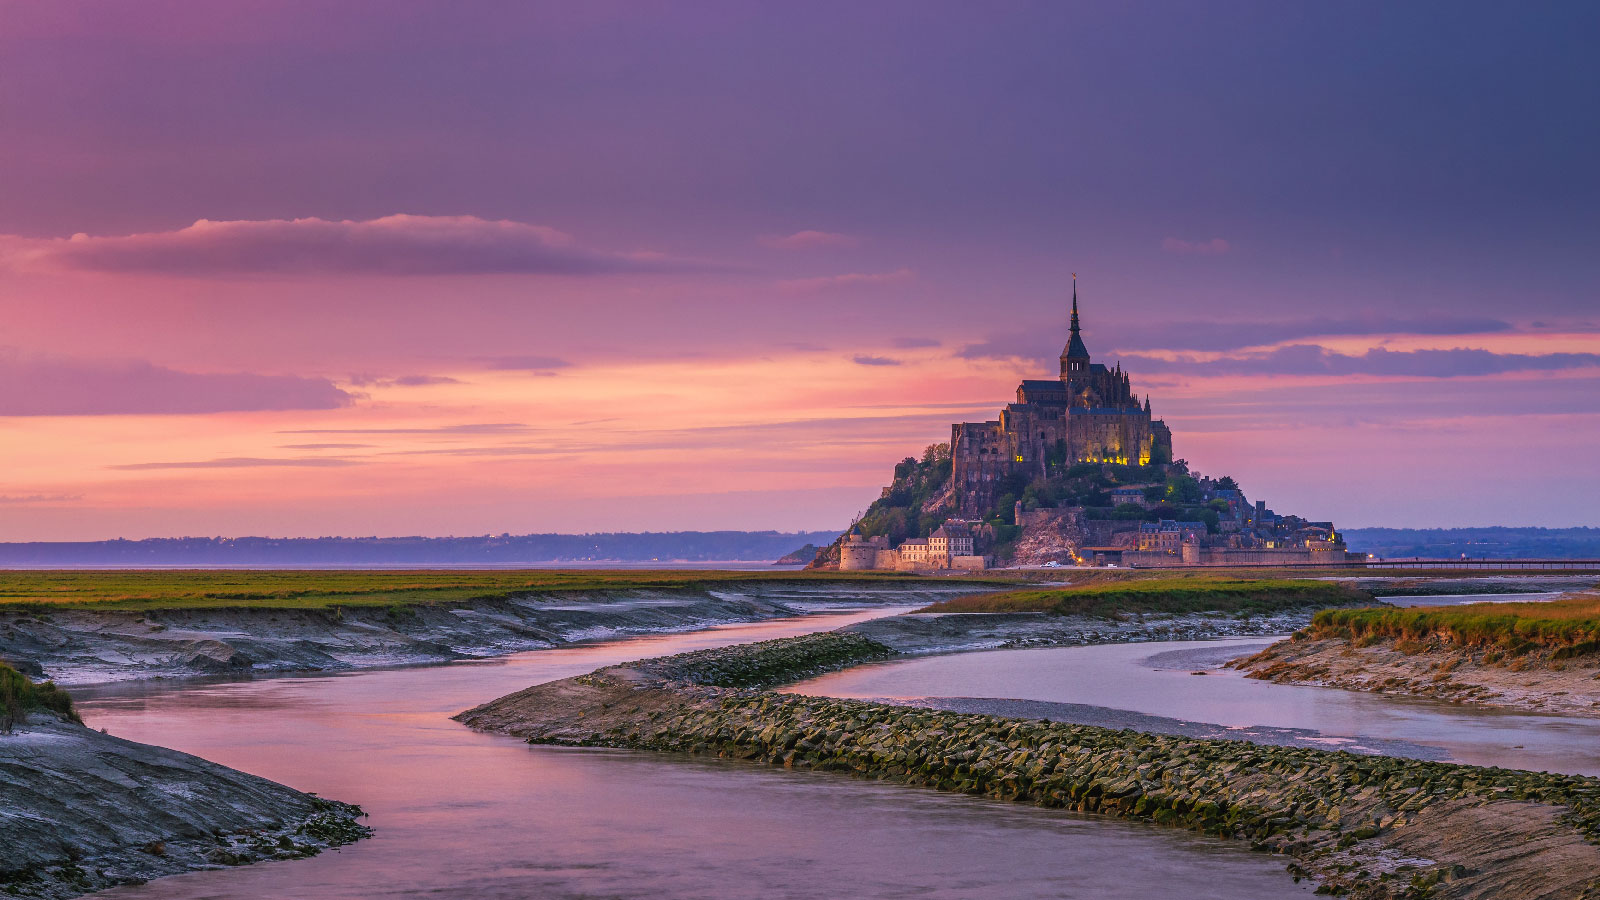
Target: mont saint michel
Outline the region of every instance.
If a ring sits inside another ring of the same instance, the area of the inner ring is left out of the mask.
[[[1277,514],[1262,501],[1251,502],[1233,477],[1206,477],[1173,456],[1173,434],[1167,423],[1153,416],[1150,395],[1138,396],[1131,373],[1093,360],[1086,341],[1074,273],[1067,340],[1060,355],[1057,379],[1024,379],[994,421],[953,423],[949,443],[929,446],[920,459],[908,457],[895,467],[894,481],[838,541],[817,556],[813,567],[864,570],[984,569],[997,564],[1065,564],[1144,567],[1341,564],[1351,559],[1332,522]]]

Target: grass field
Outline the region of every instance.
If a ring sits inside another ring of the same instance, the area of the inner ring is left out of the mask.
[[[1483,603],[1444,607],[1372,608],[1321,611],[1314,617],[1310,635],[1320,638],[1343,638],[1357,643],[1390,638],[1406,646],[1421,646],[1429,640],[1464,649],[1492,649],[1516,655],[1536,649],[1553,651],[1560,656],[1600,653],[1600,593],[1591,591],[1544,602]]]
[[[1138,570],[1064,570],[1057,572],[1003,570],[926,579],[904,573],[874,572],[680,570],[529,569],[507,570],[0,570],[0,608],[87,607],[113,609],[216,608],[320,608],[361,605],[379,606],[501,598],[523,592],[653,589],[688,589],[734,583],[775,582],[960,582],[997,587],[1066,576],[1074,582],[1075,588],[1012,591],[971,601],[1015,603],[1018,609],[1045,609],[1057,602],[1040,600],[1046,594],[1081,596],[1088,590],[1110,591],[1099,599],[1117,604],[1117,591],[1129,595],[1119,602],[1187,606],[1196,601],[1229,603],[1229,608],[1272,608],[1282,600],[1298,606],[1314,587],[1335,592],[1345,590],[1329,582],[1309,581],[1275,572]],[[1298,585],[1285,594],[1281,585]],[[1251,592],[1268,592],[1252,600]],[[1164,601],[1152,594],[1168,594]]]
[[[0,609],[80,607],[107,609],[236,608],[324,608],[336,606],[384,606],[503,598],[521,592],[674,589],[689,589],[736,583],[771,582],[916,582],[924,579],[892,573],[763,572],[688,570],[526,570],[504,571],[221,570],[75,571],[0,571]],[[1003,581],[974,576],[971,582]],[[943,577],[928,583],[949,583]]]
[[[1371,602],[1371,595],[1336,582],[1284,579],[1243,579],[1191,576],[1167,576],[1095,583],[1078,587],[1016,590],[964,596],[927,607],[926,612],[1044,612],[1066,615],[1110,617],[1125,613],[1164,613],[1219,612],[1260,613],[1315,606]]]

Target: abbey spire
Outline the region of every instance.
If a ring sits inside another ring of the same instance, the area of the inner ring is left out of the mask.
[[[1081,336],[1076,287],[1076,274],[1073,272],[1072,305],[1069,341],[1061,356],[1061,376],[1063,380],[1073,377],[1080,377],[1088,371],[1090,363],[1090,357]]]

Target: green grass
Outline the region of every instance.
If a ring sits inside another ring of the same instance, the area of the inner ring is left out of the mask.
[[[1464,649],[1496,649],[1518,654],[1536,649],[1552,651],[1560,657],[1600,652],[1600,593],[1591,592],[1571,595],[1546,602],[1482,603],[1444,607],[1370,608],[1319,611],[1313,619],[1311,635],[1318,638],[1341,638],[1353,641],[1381,639],[1419,643],[1434,641]]]
[[[924,612],[1037,612],[1110,618],[1125,613],[1165,613],[1176,614],[1202,612],[1264,613],[1318,606],[1371,602],[1370,594],[1339,583],[1308,580],[1207,578],[1183,576],[1093,584],[1080,587],[1056,589],[1029,589],[963,596],[927,607]]]
[[[402,607],[419,603],[441,603],[503,598],[525,592],[695,589],[742,583],[787,582],[869,582],[946,583],[951,579],[924,579],[893,573],[770,572],[685,570],[499,570],[491,571],[233,570],[148,570],[136,571],[0,571],[0,607],[26,611],[65,608],[126,609],[136,610],[253,608],[318,609],[340,606]],[[974,577],[960,580],[981,583],[989,579]]]
[[[0,662],[0,733],[9,733],[15,724],[24,723],[28,713],[37,710],[48,710],[70,721],[81,724],[81,719],[75,710],[70,696],[51,682],[36,684],[23,674],[5,663]]]

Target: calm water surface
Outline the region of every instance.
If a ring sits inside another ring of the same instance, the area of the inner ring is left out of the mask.
[[[1462,605],[1486,602],[1494,603],[1547,602],[1565,594],[1561,591],[1511,594],[1466,594],[1444,595],[1409,595],[1382,597],[1383,602],[1400,607]]]
[[[1426,700],[1254,680],[1218,666],[1225,659],[1252,653],[1270,644],[1272,639],[1237,639],[990,651],[920,658],[869,665],[816,678],[790,688],[793,692],[836,697],[910,699],[928,697],[1006,698],[1084,704],[1238,728],[1253,726],[1305,729],[1320,733],[1331,750],[1359,738],[1410,742],[1444,750],[1448,758],[1467,763],[1581,774],[1600,774],[1600,719],[1529,715]]]
[[[130,685],[80,690],[85,721],[123,737],[170,746],[324,795],[363,804],[377,833],[371,839],[313,859],[183,875],[97,895],[120,898],[635,898],[1044,897],[1075,898],[1275,898],[1308,896],[1309,886],[1293,884],[1277,858],[1185,832],[775,767],[658,754],[531,747],[513,739],[474,733],[448,719],[450,714],[517,689],[630,659],[821,630],[892,612],[880,609],[521,654],[492,662],[216,684]]]

